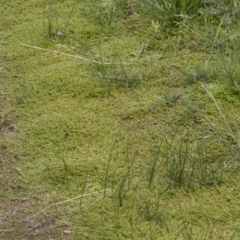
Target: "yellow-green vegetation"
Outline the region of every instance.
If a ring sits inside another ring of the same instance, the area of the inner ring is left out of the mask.
[[[110,239],[240,239],[240,177],[239,173],[240,159],[240,68],[239,1],[212,1],[82,0],[29,0],[25,1],[10,0],[1,2],[0,38],[0,239],[12,239]]]

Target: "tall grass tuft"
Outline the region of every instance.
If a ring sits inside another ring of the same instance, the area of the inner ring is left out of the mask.
[[[43,24],[44,30],[44,34],[46,39],[51,39],[53,37],[57,27],[57,16],[54,10],[52,5],[50,4],[49,4],[44,13],[44,20]]]
[[[177,26],[182,20],[187,19],[197,14],[200,7],[202,6],[203,2],[202,0],[174,0],[170,1],[166,0],[142,0],[145,10],[145,11],[155,19],[160,21],[163,25],[173,26]]]
[[[155,20],[159,20],[163,26],[178,26],[180,22],[187,21],[190,19],[201,19],[202,23],[216,22],[217,23],[223,20],[224,23],[228,25],[235,21],[239,15],[239,8],[240,2],[239,0],[229,1],[225,1],[193,0],[140,0],[142,1],[145,12],[151,16]]]
[[[126,197],[128,193],[132,188],[133,170],[134,164],[133,166],[133,161],[130,161],[129,154],[129,145],[127,142],[126,157],[127,166],[125,171],[119,181],[117,185],[116,190],[113,197],[114,197],[115,200],[116,198],[120,207],[123,206],[123,201]]]
[[[178,137],[173,137],[170,141],[166,139],[164,144],[165,146],[162,152],[163,156],[166,175],[165,174],[167,187],[181,187],[194,188],[197,184],[204,185],[208,185],[221,184],[223,180],[222,167],[211,163],[206,155],[204,148],[205,146],[196,137],[191,137],[188,129],[182,136]]]
[[[49,1],[44,13],[44,19],[43,23],[44,35],[46,39],[57,38],[61,38],[66,35],[67,28],[69,24],[73,14],[77,1],[78,0],[74,0],[74,1],[70,10],[66,18],[65,23],[66,24],[60,25],[59,21],[58,23],[59,17],[57,13],[53,7],[52,3]]]
[[[159,196],[155,196],[152,198],[148,197],[143,200],[138,206],[138,214],[151,224],[152,223],[162,228],[166,228],[168,232],[168,226],[165,220],[164,216],[164,212],[160,207],[160,205]]]
[[[130,70],[122,63],[121,59],[117,62],[113,60],[108,64],[104,64],[102,53],[100,48],[99,46],[100,57],[96,58],[94,55],[95,60],[92,64],[93,68],[94,68],[95,74],[94,78],[96,78],[100,80],[100,84],[108,93],[109,94],[111,90],[111,88],[115,86],[115,87],[119,88],[123,87],[127,89],[136,87],[144,78],[144,75],[138,72],[134,72]]]
[[[153,160],[150,165],[149,172],[148,184],[148,188],[150,189],[153,182],[154,178],[157,173],[157,164],[159,160],[160,149],[161,145],[159,146],[158,146],[154,156]]]
[[[229,53],[222,53],[220,54],[224,72],[227,80],[227,84],[228,86],[234,94],[240,94],[240,42],[239,44],[240,39],[239,36],[237,36],[231,41],[231,45],[230,47],[231,49]]]
[[[119,14],[119,10],[120,11],[118,2],[110,0],[106,1],[105,1],[101,3],[97,0],[90,0],[85,6],[85,7],[81,9],[83,14],[92,19],[94,23],[103,26],[109,26],[117,22]],[[122,2],[119,0],[120,3]],[[123,5],[124,3],[124,2],[122,3]]]
[[[108,160],[106,170],[104,181],[104,188],[103,195],[104,199],[106,195],[106,190],[107,182],[108,174],[110,165],[110,161],[111,161],[114,148],[115,144],[116,143],[114,143],[111,149],[111,150]]]
[[[186,70],[185,79],[184,81],[187,86],[191,85],[197,82],[209,82],[217,79],[220,73],[220,70],[218,65],[214,65],[209,61],[207,61],[203,64],[199,65],[194,68],[196,69],[188,69]]]
[[[220,131],[220,134],[216,129],[215,131],[217,135],[222,141],[229,149],[233,149],[234,155],[234,159],[232,162],[233,165],[238,166],[240,165],[240,160],[239,162],[240,156],[240,128],[235,120],[225,116],[218,103],[211,91],[208,89],[206,85],[202,83],[202,86],[206,92],[209,97],[211,98],[215,105],[219,114],[220,118],[222,122],[223,127],[221,131],[225,132],[224,133],[224,135],[228,136],[231,140],[231,143],[228,143],[230,142],[226,140],[226,137],[223,137]],[[234,145],[234,149],[233,147]]]

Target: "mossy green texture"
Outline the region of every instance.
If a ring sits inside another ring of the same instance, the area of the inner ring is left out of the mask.
[[[2,3],[0,25],[0,182],[2,186],[0,190],[0,238],[5,239],[162,239],[240,239],[239,196],[239,94],[225,67],[231,65],[232,39],[240,25],[236,24],[227,30],[222,26],[202,26],[201,22],[183,24],[171,31],[161,26],[155,31],[151,17],[143,11],[138,1],[117,1],[115,9],[112,1],[9,1]],[[208,29],[222,45],[216,45]]]

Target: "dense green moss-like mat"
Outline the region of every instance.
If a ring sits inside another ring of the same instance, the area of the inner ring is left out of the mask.
[[[0,227],[0,239],[186,239],[240,239],[239,200],[240,127],[239,72],[240,57],[238,14],[230,15],[222,5],[213,4],[197,6],[204,12],[195,11],[196,5],[191,5],[179,18],[178,9],[167,8],[160,0],[158,7],[149,8],[150,1],[23,1],[13,0],[1,4],[0,35]],[[162,10],[176,17],[162,18],[157,13]],[[217,15],[210,12],[214,8],[221,12]]]

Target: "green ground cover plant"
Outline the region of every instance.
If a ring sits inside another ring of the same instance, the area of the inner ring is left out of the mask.
[[[239,65],[240,61],[239,32],[240,1],[213,1],[107,0],[59,1],[55,0],[23,1],[10,0],[1,3],[0,33],[0,239],[9,239],[154,239],[240,239],[239,169],[240,163],[240,126]]]

